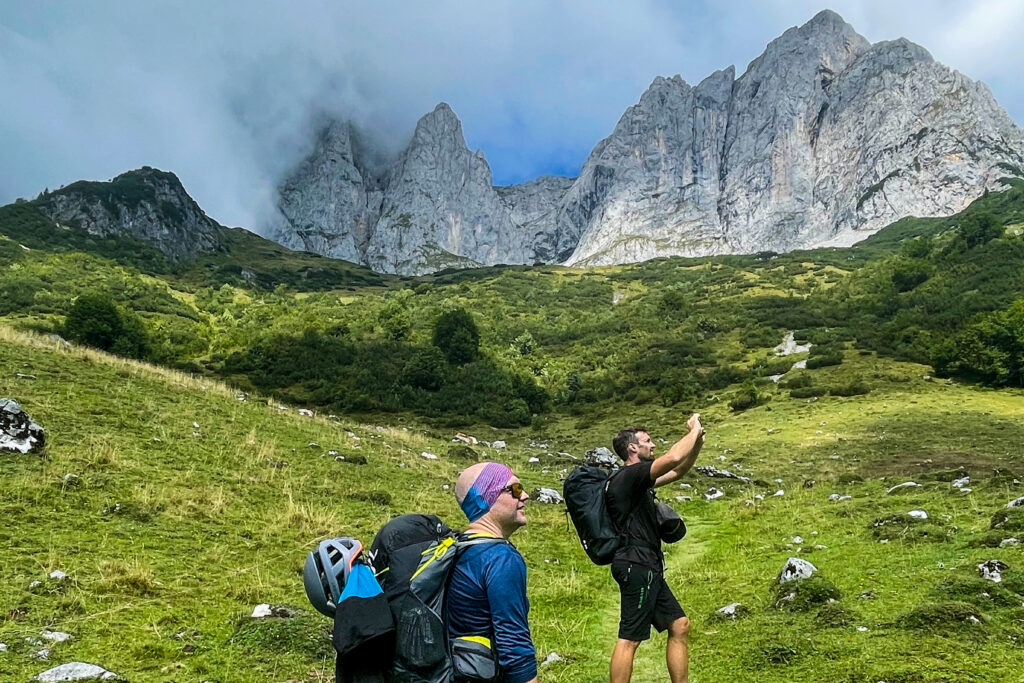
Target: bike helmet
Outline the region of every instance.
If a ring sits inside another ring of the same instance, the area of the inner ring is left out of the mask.
[[[303,581],[307,597],[316,610],[328,617],[333,618],[337,602],[343,590],[354,563],[361,554],[363,547],[360,541],[351,537],[342,537],[322,541],[317,548],[308,554],[303,571]]]

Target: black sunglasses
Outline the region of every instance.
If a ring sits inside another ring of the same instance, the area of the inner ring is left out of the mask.
[[[516,482],[502,488],[500,492],[509,492],[513,497],[517,499],[521,499],[524,492],[524,487],[520,482]]]

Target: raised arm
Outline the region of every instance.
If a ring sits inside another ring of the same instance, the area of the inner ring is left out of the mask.
[[[673,482],[680,478],[693,466],[702,447],[704,442],[705,431],[700,421],[700,413],[694,413],[688,421],[689,432],[672,446],[667,453],[654,461],[651,468],[651,477],[654,482],[654,487],[659,487]]]

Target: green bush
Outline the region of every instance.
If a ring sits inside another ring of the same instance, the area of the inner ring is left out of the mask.
[[[480,338],[479,332],[471,314],[460,308],[442,314],[434,323],[433,334],[433,344],[442,351],[448,362],[454,365],[464,365],[471,362],[478,357]]]
[[[790,390],[790,397],[796,399],[801,399],[815,397],[819,397],[825,395],[829,390],[825,387],[803,386],[801,387],[797,387]]]
[[[831,353],[816,356],[812,355],[807,360],[806,369],[815,369],[823,367],[841,365],[843,358],[842,352],[829,352]]]
[[[864,382],[856,379],[848,384],[832,386],[828,388],[828,393],[834,396],[847,397],[868,394],[871,390],[870,386]]]
[[[101,293],[86,293],[79,296],[71,306],[62,329],[63,335],[71,341],[132,358],[147,358],[149,342],[144,325],[138,315],[132,311],[120,309],[109,295]]]

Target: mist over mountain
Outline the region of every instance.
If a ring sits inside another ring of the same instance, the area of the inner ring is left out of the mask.
[[[836,13],[826,10],[771,42],[738,79],[732,66],[713,73],[694,87],[677,77],[655,79],[637,103],[625,112],[610,135],[595,146],[577,178],[544,178],[520,185],[493,187],[490,167],[482,153],[468,150],[457,115],[444,102],[420,120],[410,142],[385,168],[379,154],[370,163],[363,136],[347,121],[325,124],[314,150],[279,185],[275,215],[256,229],[284,245],[361,263],[383,272],[417,274],[457,265],[547,262],[581,266],[633,262],[661,256],[783,251],[823,244],[850,244],[905,216],[952,215],[1024,163],[1024,134],[983,85],[933,60],[926,50],[904,39],[870,44]]]

